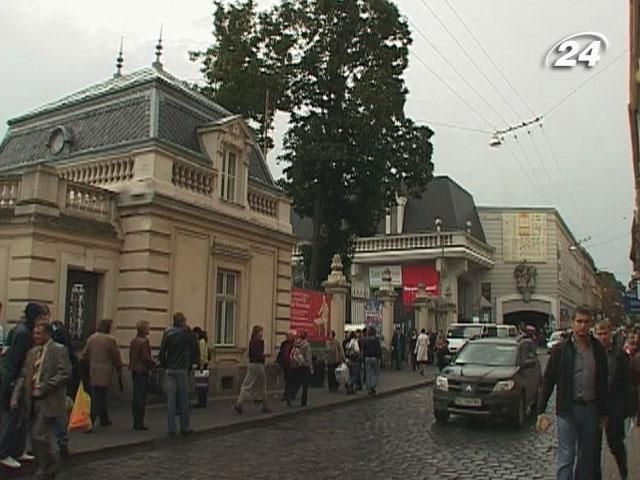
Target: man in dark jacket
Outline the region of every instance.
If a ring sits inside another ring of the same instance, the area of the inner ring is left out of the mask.
[[[32,339],[34,326],[44,313],[43,309],[39,304],[31,302],[26,305],[23,321],[14,329],[11,342],[7,356],[7,369],[2,384],[2,399],[10,397],[17,379],[22,370],[27,354],[32,346]],[[20,409],[10,409],[9,413],[4,422],[0,439],[0,464],[10,468],[20,468],[19,460],[32,460],[33,457],[25,453],[28,428],[28,419]]]
[[[166,330],[162,339],[159,355],[159,362],[165,370],[165,377],[167,396],[167,417],[169,436],[176,436],[176,426],[175,419],[178,402],[180,406],[180,432],[184,435],[190,433],[189,388],[189,371],[192,365],[197,363],[197,345],[194,340],[194,336],[186,324],[186,317],[180,312],[173,314],[173,327]]]
[[[556,386],[556,409],[558,444],[557,463],[557,480],[579,479],[584,480],[592,480],[594,476],[594,461],[596,453],[596,441],[599,424],[606,422],[609,410],[607,395],[607,382],[608,370],[606,353],[603,347],[589,332],[591,321],[591,312],[586,308],[578,307],[575,312],[573,322],[573,334],[552,351],[543,376],[543,383],[538,403],[538,430],[542,430],[549,420],[544,414],[551,394]]]
[[[395,363],[396,370],[401,370],[404,357],[405,353],[405,345],[406,341],[405,336],[401,331],[400,327],[397,327],[392,337],[391,345],[392,351],[392,356]]]
[[[605,429],[608,446],[616,461],[622,480],[628,479],[627,455],[624,440],[625,434],[624,421],[631,396],[631,383],[630,360],[628,356],[622,349],[615,348],[609,320],[603,320],[596,325],[595,334],[607,353],[608,367],[608,394],[610,409],[610,414]],[[599,429],[596,442],[595,475],[596,480],[602,480],[601,463],[602,429]]]

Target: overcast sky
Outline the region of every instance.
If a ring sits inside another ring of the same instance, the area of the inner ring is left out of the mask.
[[[614,271],[625,284],[629,277],[630,224],[633,210],[633,187],[627,114],[628,74],[628,0],[423,0],[396,0],[412,25],[414,43],[406,77],[409,90],[407,114],[430,125],[436,133],[434,159],[437,174],[448,174],[474,195],[477,205],[556,206],[578,240],[591,236],[585,244],[595,259],[598,268]],[[127,0],[0,0],[0,43],[2,47],[0,85],[0,136],[5,135],[7,119],[112,75],[121,35],[125,45],[125,72],[151,64],[160,24],[164,23],[164,66],[172,74],[191,81],[199,79],[199,67],[189,62],[188,50],[204,48],[211,42],[212,1]],[[551,69],[544,66],[544,57],[555,43],[571,34],[586,31],[603,33],[610,45],[594,68]],[[523,129],[517,140],[509,136],[500,148],[489,148],[490,131],[525,121],[544,114],[543,130],[534,126],[529,134]],[[470,36],[475,36],[518,93],[512,90]],[[275,161],[276,152],[270,152],[269,163],[276,177],[282,169]],[[280,140],[286,121],[281,116],[277,123],[276,143]],[[257,0],[260,7],[273,4],[274,0]],[[483,130],[479,132],[440,124]],[[584,81],[584,87],[568,97]],[[471,35],[458,18],[468,25]]]

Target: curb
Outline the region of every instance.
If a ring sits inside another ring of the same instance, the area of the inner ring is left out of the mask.
[[[395,395],[432,386],[435,380],[429,379],[422,382],[393,389],[379,393],[375,396],[363,395],[322,405],[294,409],[271,414],[260,417],[226,425],[210,427],[195,431],[187,437],[170,438],[165,436],[122,445],[114,445],[95,450],[75,453],[63,461],[63,467],[76,466],[95,460],[102,460],[115,457],[125,453],[142,453],[171,445],[191,443],[203,437],[222,436],[246,430],[258,426],[272,425],[285,419],[329,411],[357,403],[371,402],[377,399],[384,398]],[[35,468],[29,466],[14,475],[10,475],[6,478],[21,479],[26,479],[35,472]]]

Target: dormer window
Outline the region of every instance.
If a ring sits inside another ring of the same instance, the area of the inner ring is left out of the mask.
[[[221,181],[220,194],[222,199],[233,202],[235,201],[237,172],[237,154],[235,150],[225,149],[223,155],[223,160],[221,176]]]

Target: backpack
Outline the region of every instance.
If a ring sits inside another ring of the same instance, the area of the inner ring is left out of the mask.
[[[291,350],[289,358],[290,358],[290,364],[292,368],[297,368],[305,366],[305,361],[300,349],[298,345],[294,345]]]

